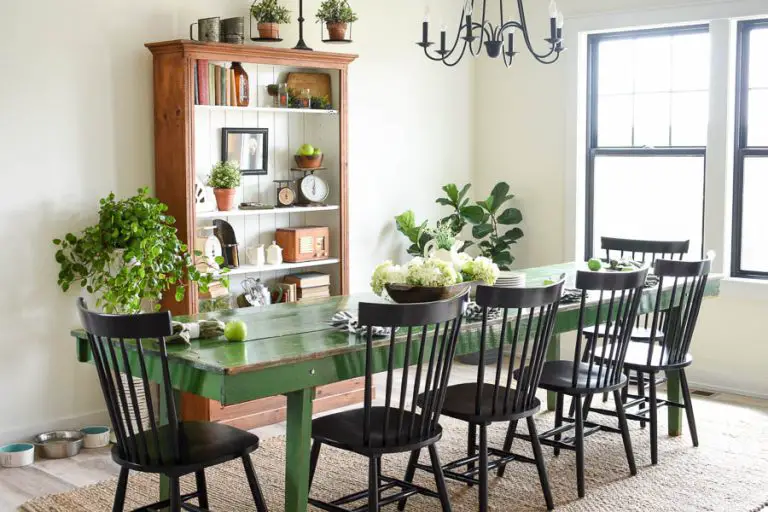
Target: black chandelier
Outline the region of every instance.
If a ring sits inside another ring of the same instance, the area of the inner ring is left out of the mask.
[[[443,26],[440,33],[439,49],[429,50],[435,43],[429,41],[429,24],[428,13],[424,20],[422,42],[415,43],[423,48],[426,56],[431,60],[441,62],[447,66],[454,66],[460,62],[468,50],[472,56],[479,56],[484,45],[489,58],[497,58],[501,56],[505,65],[509,68],[516,53],[514,46],[515,31],[520,30],[526,46],[534,58],[540,63],[549,64],[556,62],[564,49],[562,36],[564,21],[562,13],[558,11],[555,0],[551,0],[549,5],[550,27],[550,36],[544,40],[550,45],[548,53],[539,54],[533,49],[524,11],[523,0],[517,0],[520,21],[505,21],[504,12],[504,0],[499,0],[499,25],[493,25],[488,12],[487,0],[482,0],[482,10],[481,23],[472,18],[475,12],[475,0],[467,0],[462,10],[457,35],[451,47],[447,43],[447,28]]]

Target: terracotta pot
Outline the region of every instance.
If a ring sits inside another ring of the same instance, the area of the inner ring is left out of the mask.
[[[326,24],[329,34],[330,40],[337,41],[345,40],[346,33],[348,25],[347,23],[341,23],[337,22],[335,23],[329,22]]]
[[[257,26],[260,38],[267,39],[278,39],[280,36],[280,25],[277,23],[258,23]]]
[[[228,211],[233,209],[235,200],[236,189],[218,189],[217,187],[214,191],[218,209],[220,211]]]
[[[321,167],[323,160],[323,153],[318,155],[307,156],[295,155],[295,160],[298,168],[305,169],[315,169]]]

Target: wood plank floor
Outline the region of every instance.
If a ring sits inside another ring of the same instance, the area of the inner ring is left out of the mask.
[[[76,457],[60,460],[38,460],[33,466],[19,469],[0,469],[0,512],[12,511],[25,502],[35,497],[67,491],[74,488],[92,484],[118,476],[118,467],[112,462],[108,448],[93,450],[84,450]],[[707,399],[737,404],[760,409],[768,410],[768,401],[759,399],[722,393],[718,393],[706,398]],[[470,382],[476,380],[476,367],[456,363],[452,372],[451,383]],[[253,430],[262,439],[285,434],[285,423],[279,423],[274,425]],[[378,400],[382,400],[386,383],[386,374],[380,374],[375,377],[377,388]],[[487,373],[493,379],[493,370]]]

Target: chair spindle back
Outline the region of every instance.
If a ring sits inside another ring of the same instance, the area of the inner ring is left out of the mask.
[[[609,272],[577,271],[576,287],[582,291],[574,360],[588,365],[586,387],[606,387],[617,384],[622,376],[624,362],[642,296],[648,268],[644,268],[631,272]],[[591,313],[591,307],[595,307],[595,333],[602,337],[602,343],[591,341],[584,342],[584,328],[588,320],[586,316]],[[576,388],[579,383],[580,367],[577,363],[573,365],[572,386]],[[592,298],[588,292],[599,294],[596,306],[592,304]],[[597,370],[597,376],[593,378],[594,370]],[[602,364],[598,361],[610,361]]]
[[[172,334],[171,317],[169,312],[134,315],[107,315],[88,310],[85,300],[81,296],[78,300],[78,310],[81,323],[87,334],[90,347],[110,419],[116,436],[118,449],[122,458],[141,465],[174,463],[178,458],[178,417],[171,384],[165,338]],[[167,403],[168,430],[164,440],[154,415],[154,409],[149,391],[149,375],[145,353],[145,344],[154,342],[153,337],[156,341],[162,367],[163,389]],[[143,383],[148,412],[146,416],[142,415],[134,378],[139,378]],[[171,445],[173,453],[163,455],[161,447]],[[121,373],[126,376],[125,382],[121,377]]]
[[[396,444],[409,443],[430,438],[436,433],[451,370],[466,303],[467,295],[461,295],[450,300],[415,304],[387,304],[359,303],[359,324],[368,327],[365,336],[366,343],[363,441],[368,448],[380,448],[376,443],[375,429],[381,429],[381,442],[386,445],[388,439],[387,432],[396,431]],[[386,357],[385,417],[381,425],[372,423],[371,418],[374,357]],[[391,333],[388,342],[374,340],[371,326],[390,327]],[[402,367],[399,397],[394,394],[395,369]],[[424,392],[425,402],[417,416],[417,396]],[[413,374],[412,397],[407,396],[412,370]],[[384,343],[384,350],[379,354],[373,354]],[[410,397],[411,406],[406,406]]]

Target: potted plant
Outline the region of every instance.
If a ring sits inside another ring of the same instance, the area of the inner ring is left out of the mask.
[[[316,14],[317,21],[326,23],[330,40],[335,41],[341,41],[345,40],[348,24],[357,21],[358,17],[356,13],[351,9],[347,0],[323,0]]]
[[[217,279],[212,274],[200,272],[195,266],[186,246],[177,238],[174,218],[166,214],[167,206],[155,198],[149,197],[147,188],[141,188],[136,196],[117,201],[113,193],[101,200],[97,224],[86,228],[79,234],[68,233],[64,238],[52,240],[58,248],[55,257],[60,266],[57,284],[65,292],[75,285],[79,285],[89,293],[96,295],[96,305],[108,313],[132,314],[141,312],[150,302],[150,309],[159,310],[162,294],[175,286],[175,297],[179,302],[184,297],[187,283],[197,283],[202,292],[207,292],[209,285]],[[227,285],[226,279],[220,280]]]
[[[251,13],[257,22],[257,28],[261,39],[279,39],[280,35],[280,24],[286,24],[290,23],[290,12],[286,7],[279,4],[277,0],[261,0],[251,6]]]
[[[239,167],[235,161],[227,162],[223,161],[216,164],[212,169],[207,181],[207,185],[213,188],[217,204],[219,211],[228,211],[233,209],[236,189],[241,184],[241,175]]]

